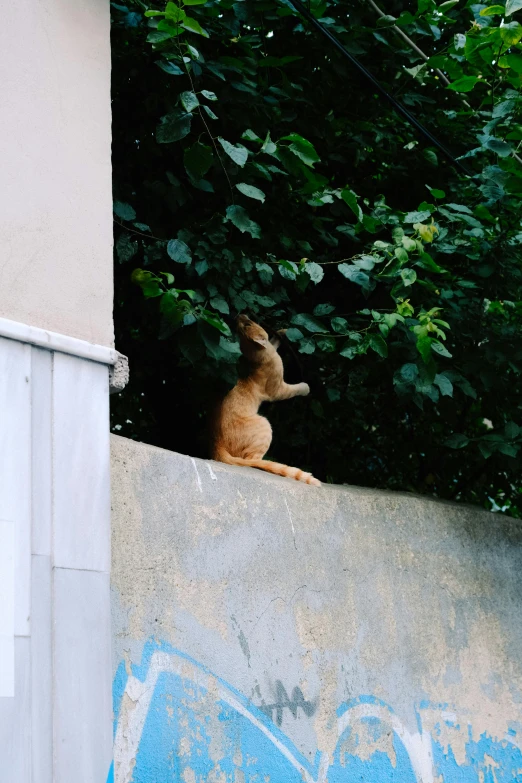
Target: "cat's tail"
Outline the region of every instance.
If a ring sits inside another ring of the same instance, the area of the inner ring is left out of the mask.
[[[223,449],[219,449],[214,457],[218,461],[228,464],[240,466],[247,466],[259,469],[274,474],[291,478],[315,486],[321,486],[321,482],[310,474],[300,469],[264,459],[246,459],[239,457],[234,457]]]

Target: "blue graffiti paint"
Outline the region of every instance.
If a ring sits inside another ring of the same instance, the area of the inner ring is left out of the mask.
[[[320,779],[321,759],[317,751],[312,758],[305,757],[270,719],[239,692],[204,666],[168,644],[150,641],[145,645],[141,663],[131,667],[131,676],[141,683],[146,683],[152,658],[157,652],[166,654],[165,660],[174,660],[177,664],[158,671],[152,687],[151,698],[136,748],[132,779],[133,783],[204,783],[217,775],[221,783],[233,783],[242,777],[245,783],[302,783],[303,775],[312,783]],[[363,695],[342,705],[337,711],[340,735],[334,753],[321,777],[331,783],[423,783],[417,760],[411,758],[411,736],[388,705],[376,697]],[[477,741],[473,741],[470,727],[465,746],[465,762],[458,763],[451,747],[444,749],[441,739],[441,725],[458,731],[458,724],[443,713],[449,707],[441,704],[441,720],[427,737],[432,780],[442,780],[446,783],[511,783],[522,779],[522,753],[515,743],[516,731],[511,728],[505,740],[499,741],[484,735]],[[113,683],[115,727],[120,717],[120,705],[128,683],[126,666],[120,664]],[[433,714],[434,706],[424,701],[415,712],[418,730],[422,734],[422,712],[429,709]],[[107,783],[118,783],[118,774],[114,776],[111,769]]]
[[[368,758],[361,758],[354,753],[346,750],[346,745],[349,741],[350,750],[358,747],[360,743],[355,730],[349,727],[339,740],[334,756],[333,762],[328,773],[328,783],[343,783],[365,781],[379,781],[379,783],[416,783],[416,778],[411,766],[411,762],[405,749],[396,736],[393,740],[394,760],[385,752],[378,750],[374,751]],[[376,742],[386,730],[381,721],[375,718],[362,719],[371,729],[370,734]]]
[[[113,714],[114,718],[113,723],[113,733],[115,737],[119,715],[120,707],[127,680],[127,676],[125,664],[122,660],[117,669],[113,682]]]
[[[456,760],[451,746],[446,753],[439,742],[433,741],[434,765],[438,775],[442,775],[442,779],[454,783],[476,783],[480,780],[484,783],[511,783],[522,780],[522,751],[510,742],[506,741],[500,742],[491,738],[484,734],[478,741],[474,741],[470,738],[466,745],[466,763],[460,766]]]

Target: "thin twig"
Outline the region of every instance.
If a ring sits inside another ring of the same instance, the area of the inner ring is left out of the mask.
[[[229,186],[231,194],[232,202],[234,205],[234,193],[232,185],[215,140],[205,120],[198,99],[198,113],[203,124],[212,143],[221,166],[223,170]],[[179,38],[176,38],[176,42],[180,58],[184,65],[190,84],[193,93],[196,94],[195,87],[187,64],[184,59]],[[181,1],[178,4],[179,9],[182,10]]]
[[[402,37],[412,50],[414,50],[426,63],[429,59],[429,56],[424,53],[397,25],[392,25],[387,29],[391,29]],[[381,18],[387,15],[377,6],[374,0],[367,0],[367,1]],[[440,69],[436,68],[434,70],[442,81],[448,86],[451,82]]]
[[[168,242],[168,239],[160,238],[154,235],[145,233],[131,228],[125,225],[117,220],[113,216],[113,222],[115,223],[125,230],[130,232],[147,238],[148,239],[154,239],[161,242]]]

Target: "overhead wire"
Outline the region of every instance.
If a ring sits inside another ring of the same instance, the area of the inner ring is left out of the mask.
[[[314,16],[300,0],[287,0],[295,9],[343,55],[387,102],[391,104],[393,108],[431,144],[439,150],[449,162],[453,164],[459,171],[467,176],[474,176],[464,164],[453,155],[449,148],[428,130],[425,126],[388,92],[365,66],[347,50],[345,46],[318,20]]]

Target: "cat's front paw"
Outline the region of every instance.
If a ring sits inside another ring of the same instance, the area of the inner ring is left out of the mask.
[[[301,389],[299,393],[300,393],[300,396],[308,396],[310,393],[310,388],[308,384],[304,382],[300,384]]]

